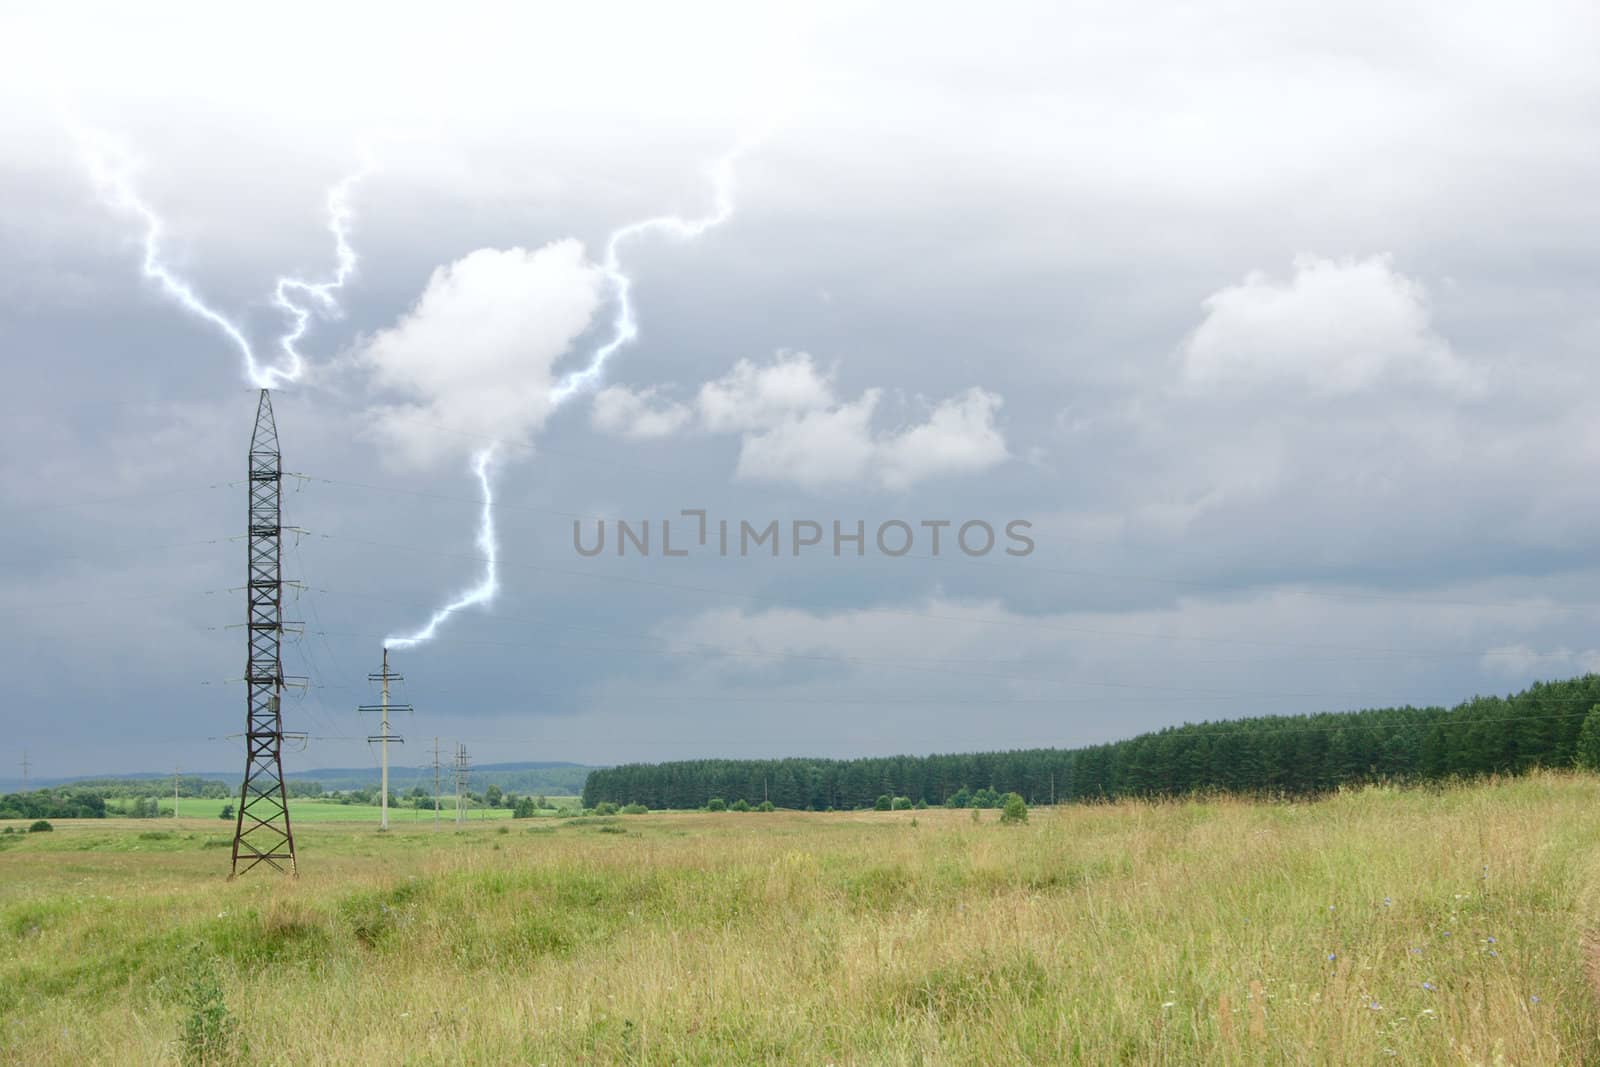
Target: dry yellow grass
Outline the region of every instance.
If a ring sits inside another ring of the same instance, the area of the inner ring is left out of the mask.
[[[145,838],[150,822],[61,824],[54,834],[0,839],[0,941],[5,947],[0,1057],[23,1063],[179,1063],[194,951],[216,962],[229,1014],[250,1043],[240,1062],[316,1064],[571,1063],[1576,1063],[1600,1056],[1595,993],[1584,950],[1600,883],[1600,782],[1588,777],[1545,776],[1434,792],[1371,789],[1295,806],[1219,801],[1036,810],[1025,827],[943,811],[842,814],[670,814],[446,831],[319,825],[301,829],[302,877],[293,883],[263,872],[225,884],[226,849],[204,846],[226,832],[214,819],[179,824],[173,838]]]

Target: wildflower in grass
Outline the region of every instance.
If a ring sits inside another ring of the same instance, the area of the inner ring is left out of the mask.
[[[1385,897],[1383,903],[1384,907],[1392,907],[1392,901],[1390,897]]]
[[[1529,999],[1532,1004],[1536,1005],[1541,1003],[1541,998],[1537,995],[1531,995]]]
[[[1161,1006],[1163,1009],[1167,1009],[1173,1007],[1176,1003],[1173,1001],[1164,1001]]]
[[[1486,940],[1488,944],[1496,944],[1496,938],[1492,936],[1488,936]]]
[[[1425,981],[1420,984],[1422,989],[1430,992],[1435,991],[1437,987],[1433,983],[1428,981]]]
[[[1327,957],[1328,961],[1332,961],[1336,960],[1336,953],[1329,953]]]

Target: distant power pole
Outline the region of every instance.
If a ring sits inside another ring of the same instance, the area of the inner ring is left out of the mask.
[[[179,791],[181,768],[179,765],[175,765],[174,772],[174,819],[178,818],[179,810]]]
[[[439,830],[440,812],[440,773],[441,769],[439,747],[439,738],[435,736],[433,765],[434,777],[434,785],[435,815],[434,826],[435,830]]]
[[[381,683],[381,703],[377,705],[363,705],[357,710],[381,712],[381,732],[377,735],[368,735],[368,743],[378,743],[381,748],[381,807],[380,830],[388,830],[388,805],[389,789],[388,780],[389,760],[388,747],[390,743],[403,743],[404,739],[389,733],[389,710],[412,711],[411,705],[390,705],[389,682],[403,680],[403,676],[390,671],[388,663],[388,651],[386,647],[383,651],[382,670],[376,673],[369,673],[368,681]]]
[[[458,827],[463,820],[465,812],[463,793],[467,788],[468,784],[470,767],[470,760],[465,746],[458,743],[455,759],[455,785],[456,819]]]
[[[29,769],[31,765],[27,751],[25,749],[21,763],[23,782],[23,791],[27,792],[29,783]]]

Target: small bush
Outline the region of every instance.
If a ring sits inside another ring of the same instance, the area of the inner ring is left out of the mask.
[[[248,1051],[238,1032],[238,1026],[227,1007],[214,959],[195,946],[191,951],[187,969],[188,979],[183,991],[183,999],[187,1012],[181,1024],[180,1045],[182,1060],[186,1067],[202,1067],[235,1062]]]
[[[623,815],[633,815],[646,814],[649,810],[647,806],[639,803],[631,803],[619,809]]]
[[[757,810],[764,813],[772,812],[776,809],[770,800],[765,800],[758,806]]]
[[[706,810],[712,812],[722,812],[727,810],[728,806],[726,801],[722,798],[718,797],[714,797],[709,800],[706,806]]]
[[[909,797],[898,796],[892,799],[892,808],[897,811],[902,810],[910,810],[914,807]]]
[[[223,806],[219,813],[219,819],[224,820],[232,820],[234,817],[234,806],[230,803]]]
[[[737,812],[748,812],[752,809],[747,801],[742,798],[735,801],[731,806],[730,810]]]
[[[1025,823],[1028,819],[1028,809],[1022,797],[1012,791],[1004,796],[1000,821],[1006,824]]]
[[[53,832],[53,826],[49,821],[41,819],[34,822],[28,827],[28,832],[32,833],[49,832]]]
[[[875,810],[880,811],[888,811],[892,809],[892,799],[888,794],[878,796],[875,806]]]
[[[618,807],[614,802],[605,801],[597,804],[593,810],[595,815],[602,816],[610,816],[615,815],[618,811]]]

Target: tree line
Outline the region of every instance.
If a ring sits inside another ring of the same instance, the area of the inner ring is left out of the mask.
[[[1270,716],[1185,724],[1115,742],[1073,749],[1051,748],[979,753],[849,759],[701,760],[625,765],[591,771],[583,789],[583,805],[640,803],[651,808],[701,808],[713,797],[809,810],[870,809],[883,794],[932,805],[967,806],[978,791],[1019,794],[1029,805],[1218,792],[1271,796],[1310,796],[1345,785],[1376,781],[1423,782],[1525,772],[1538,767],[1600,766],[1600,674],[1539,684],[1507,697],[1476,697],[1452,708],[1411,706],[1287,716]]]

